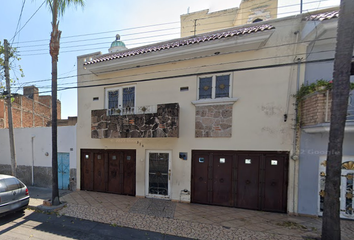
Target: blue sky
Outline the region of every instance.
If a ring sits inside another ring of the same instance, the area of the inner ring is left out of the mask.
[[[128,1],[116,0],[104,0],[98,1],[86,0],[86,6],[82,9],[73,7],[67,10],[64,17],[60,19],[59,28],[62,32],[61,45],[58,64],[58,97],[63,105],[61,115],[63,119],[77,115],[77,89],[65,90],[60,90],[64,87],[76,87],[76,56],[98,51],[107,53],[111,42],[115,40],[115,36],[118,32],[128,48],[179,37],[179,23],[180,15],[192,12],[208,9],[216,11],[239,6],[240,0],[181,0],[177,1],[167,0],[132,0]],[[19,80],[13,84],[12,92],[22,93],[22,87],[28,85],[34,85],[39,88],[41,95],[50,95],[51,77],[51,60],[48,48],[51,29],[51,14],[45,5],[41,6],[44,0],[26,0],[24,6],[20,20],[18,22],[24,0],[13,0],[9,1],[1,0],[0,5],[1,12],[0,19],[0,41],[7,39],[14,47],[18,47],[22,60],[13,63],[22,66],[25,75],[22,79],[18,70],[14,69],[10,72],[11,77],[19,76]],[[300,0],[278,0],[279,11],[280,17],[298,14]],[[303,0],[303,5],[304,12],[321,8],[338,5],[341,0]],[[21,31],[13,38],[17,26]]]

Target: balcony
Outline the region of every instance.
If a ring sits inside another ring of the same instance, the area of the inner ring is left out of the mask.
[[[179,135],[179,107],[178,103],[174,103],[170,104],[159,104],[156,106],[144,106],[125,109],[110,109],[92,110],[91,115],[91,138],[101,139],[108,138],[168,138],[177,138]]]
[[[309,133],[324,132],[329,132],[331,111],[332,96],[331,91],[321,91],[315,92],[306,96],[302,101],[300,105],[300,111],[301,115],[300,119],[301,121],[301,126],[304,131]],[[348,101],[347,120],[345,130],[347,132],[354,132],[354,91],[351,91]]]

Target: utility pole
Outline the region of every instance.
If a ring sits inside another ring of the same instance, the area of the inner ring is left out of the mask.
[[[16,160],[15,152],[14,135],[13,125],[12,118],[11,94],[10,84],[9,69],[9,48],[7,39],[4,39],[4,46],[5,58],[4,63],[5,75],[6,83],[7,95],[8,115],[9,133],[10,145],[11,159],[11,163],[12,175],[16,177],[16,171],[17,167]]]

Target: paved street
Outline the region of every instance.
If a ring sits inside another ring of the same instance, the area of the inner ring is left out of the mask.
[[[46,234],[44,238],[33,238],[37,239],[107,239],[129,239],[184,239],[171,236],[171,235],[204,240],[251,240],[316,240],[320,239],[322,219],[317,217],[293,216],[281,213],[275,213],[216,206],[189,203],[185,203],[112,194],[78,190],[74,192],[60,190],[61,201],[67,205],[56,209],[58,215],[63,216],[59,218],[55,215],[42,215],[47,218],[36,220],[34,213],[28,216],[28,210],[23,219],[16,219],[3,230],[0,226],[0,239],[15,239],[7,235],[7,231],[11,232],[11,226],[17,224],[15,229],[19,234],[14,236],[22,236],[25,232],[27,239],[31,235],[26,232],[39,229],[39,233]],[[47,211],[42,205],[43,201],[50,198],[52,189],[29,187],[31,199],[29,205],[30,209],[40,209]],[[354,233],[354,221],[341,220],[342,240],[351,240]],[[42,230],[48,221],[53,221],[49,230]],[[27,228],[21,230],[21,220]],[[82,227],[77,227],[79,223],[84,223]],[[119,233],[111,232],[119,229]],[[100,226],[105,226],[100,231]]]
[[[116,239],[120,240],[125,239],[176,240],[189,239],[159,233],[115,226],[91,221],[78,219],[64,216],[58,216],[55,214],[46,214],[35,212],[32,210],[25,210],[25,213],[17,213],[1,217],[0,220],[0,240],[10,240],[39,239],[48,240],[67,239],[98,240],[104,239],[111,240]]]

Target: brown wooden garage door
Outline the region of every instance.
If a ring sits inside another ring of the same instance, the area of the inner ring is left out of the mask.
[[[198,151],[196,150],[192,152],[192,188],[191,201],[195,203],[200,203],[244,208],[258,210],[277,212],[286,212],[287,206],[287,185],[289,152],[261,152],[229,151]]]
[[[134,196],[136,186],[135,182],[136,162],[136,154],[135,150],[103,150],[81,149],[81,189],[84,190],[104,192],[114,193]]]

